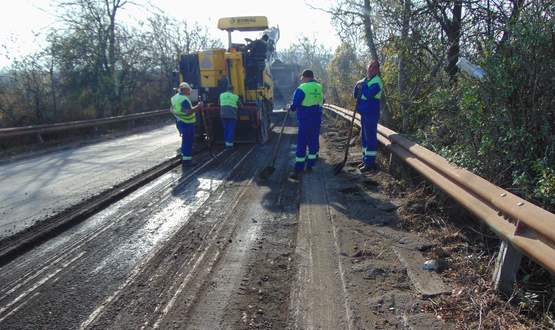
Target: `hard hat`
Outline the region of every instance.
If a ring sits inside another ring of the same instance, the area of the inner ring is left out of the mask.
[[[192,89],[190,85],[187,82],[183,82],[179,84],[179,89],[187,89],[191,90]]]

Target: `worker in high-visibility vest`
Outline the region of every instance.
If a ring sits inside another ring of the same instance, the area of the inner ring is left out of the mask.
[[[289,176],[293,179],[298,179],[300,174],[304,171],[306,166],[306,171],[310,172],[314,166],[318,156],[319,140],[318,142],[322,115],[322,106],[324,102],[324,98],[322,85],[314,79],[314,73],[310,70],[304,70],[302,74],[302,82],[294,92],[293,99],[291,106],[291,111],[297,111],[298,128],[295,164],[295,171]],[[308,146],[308,156],[306,153]]]
[[[241,103],[238,95],[234,94],[232,91],[232,87],[233,86],[229,85],[226,92],[220,94],[219,98],[220,108],[220,114],[222,121],[222,125],[224,129],[224,137],[225,149],[229,149],[233,148],[234,144],[234,139],[237,117],[238,109]]]
[[[377,129],[380,113],[380,101],[383,89],[383,83],[380,77],[380,68],[377,60],[373,60],[368,64],[367,71],[367,76],[363,79],[357,82],[354,89],[354,96],[357,101],[356,111],[360,113],[362,125],[361,133],[362,153],[362,162],[359,168],[362,173],[376,171],[377,169],[375,161],[377,153]]]
[[[196,120],[196,113],[202,110],[203,102],[199,102],[194,108],[189,97],[191,93],[191,87],[187,82],[182,82],[178,88],[178,92],[171,99],[171,111],[176,119],[176,125],[182,139],[181,149],[182,165],[186,167],[194,165],[192,161],[192,149],[194,137],[194,131]]]

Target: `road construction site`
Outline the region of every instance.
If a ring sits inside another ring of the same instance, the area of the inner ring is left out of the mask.
[[[262,180],[256,175],[268,162],[279,127],[274,127],[270,142],[264,145],[241,145],[230,151],[213,150],[213,156],[204,149],[195,156],[200,165],[190,169],[175,168],[144,185],[85,219],[4,263],[0,269],[0,327],[5,329],[80,328],[293,329],[449,328],[453,325],[432,312],[429,298],[452,292],[438,274],[422,270],[419,263],[424,261],[421,251],[430,248],[431,243],[415,234],[400,230],[398,208],[404,202],[390,199],[380,188],[385,175],[361,176],[355,169],[355,162],[349,162],[340,176],[331,175],[335,163],[339,161],[343,135],[336,130],[344,127],[332,120],[321,136],[321,156],[314,172],[305,174],[299,182],[288,179],[294,158],[296,126],[290,117],[279,148],[276,170],[268,180]],[[105,160],[104,168],[123,159]]]

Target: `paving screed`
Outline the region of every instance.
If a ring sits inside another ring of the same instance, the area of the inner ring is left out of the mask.
[[[296,128],[291,125],[286,128],[274,174],[266,181],[260,181],[256,175],[269,161],[272,144],[254,147],[242,146],[227,154],[222,162],[207,166],[188,176],[179,169],[166,174],[77,226],[20,257],[0,269],[0,328],[91,328],[138,329],[142,328],[225,329],[309,329],[446,328],[450,327],[423,310],[427,302],[414,287],[404,265],[400,263],[394,249],[400,247],[416,252],[427,244],[415,236],[396,229],[395,201],[388,201],[371,179],[355,173],[352,167],[346,167],[347,172],[335,177],[331,175],[333,165],[338,159],[334,138],[321,140],[321,156],[317,169],[297,182],[287,178],[293,163]]]

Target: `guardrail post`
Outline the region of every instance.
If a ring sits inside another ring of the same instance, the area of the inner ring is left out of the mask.
[[[513,286],[516,279],[516,275],[521,263],[522,253],[514,247],[509,242],[502,240],[495,266],[493,277],[494,286],[495,290],[500,292],[508,296],[510,296],[513,290]]]

